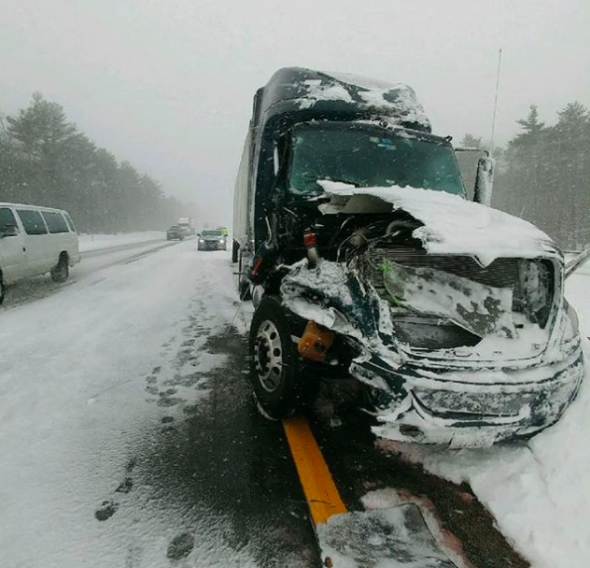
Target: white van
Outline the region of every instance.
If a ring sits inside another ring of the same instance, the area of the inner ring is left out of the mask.
[[[0,304],[4,296],[5,286],[26,278],[50,272],[52,279],[57,282],[64,282],[69,277],[69,268],[80,261],[78,237],[73,221],[66,211],[37,206],[0,203]]]

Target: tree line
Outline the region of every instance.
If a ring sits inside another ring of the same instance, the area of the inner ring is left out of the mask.
[[[555,124],[550,125],[542,121],[537,107],[532,105],[526,117],[517,121],[520,130],[508,143],[505,148],[496,148],[493,153],[497,163],[494,187],[493,206],[497,208],[530,221],[548,233],[565,249],[580,249],[590,244],[590,111],[577,101],[566,105],[559,113]],[[468,133],[462,141],[462,146],[483,147],[482,140]]]
[[[61,208],[69,211],[81,232],[108,233],[163,229],[177,221],[180,216],[191,216],[194,208],[164,194],[158,182],[148,175],[138,172],[128,161],[119,162],[109,151],[98,147],[67,118],[63,109],[59,104],[45,100],[41,93],[35,93],[29,105],[14,115],[0,115],[0,202],[11,202]]]

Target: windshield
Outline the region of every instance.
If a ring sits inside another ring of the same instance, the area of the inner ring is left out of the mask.
[[[303,127],[295,130],[290,177],[290,190],[294,193],[303,195],[316,194],[322,191],[317,181],[324,179],[346,182],[359,187],[388,187],[392,186],[411,187],[442,191],[464,196],[465,192],[457,162],[451,146],[423,138],[418,138],[404,133],[346,127],[335,128]]]
[[[209,236],[222,237],[222,232],[219,230],[205,230],[201,232],[202,236]]]

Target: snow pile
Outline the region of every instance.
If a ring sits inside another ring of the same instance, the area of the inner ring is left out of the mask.
[[[301,100],[300,105],[301,109],[311,108],[318,100],[339,100],[350,103],[352,102],[352,97],[342,85],[336,84],[327,84],[318,79],[311,79],[304,82],[308,89],[306,98]]]
[[[477,258],[484,267],[501,257],[535,258],[540,256],[562,258],[550,237],[528,222],[491,208],[467,201],[460,197],[445,192],[398,186],[371,188],[357,188],[349,184],[320,179],[318,183],[328,195],[334,196],[337,201],[340,197],[373,196],[392,204],[395,209],[402,209],[424,224],[413,232],[414,236],[420,239],[430,254],[469,254]],[[326,204],[329,209],[319,206],[325,212],[332,212],[335,204]]]
[[[160,231],[146,231],[144,232],[139,232],[115,234],[81,234],[79,237],[79,248],[80,252],[86,252],[95,250],[111,248],[131,244],[149,242],[156,240],[164,240],[165,234]]]

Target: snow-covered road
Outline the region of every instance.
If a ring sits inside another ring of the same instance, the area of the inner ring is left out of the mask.
[[[162,566],[191,554],[192,566],[248,566],[254,564],[247,546],[231,544],[229,521],[212,507],[195,483],[194,493],[179,498],[170,493],[182,477],[180,469],[162,473],[173,459],[182,463],[181,456],[168,456],[163,462],[153,455],[157,448],[163,452],[180,447],[179,425],[192,416],[196,403],[207,397],[212,370],[223,368],[228,356],[206,346],[217,334],[224,338],[237,310],[228,255],[223,253],[196,253],[193,243],[187,242],[96,270],[43,298],[3,311],[0,338],[3,356],[0,360],[0,476],[0,565],[7,568],[54,568]],[[196,462],[214,458],[199,455]]]
[[[142,240],[137,234],[135,241],[129,242],[125,239],[103,241],[100,248],[93,247],[86,251],[82,250],[82,261],[70,270],[70,279],[64,284],[57,284],[53,282],[48,274],[19,282],[8,289],[4,309],[10,309],[15,306],[34,301],[61,290],[62,288],[74,285],[87,279],[103,269],[120,264],[127,263],[165,247],[173,246],[179,242],[167,242],[162,236],[157,233],[140,233]],[[94,278],[94,280],[102,278],[102,274]],[[85,281],[82,285],[88,285]]]

